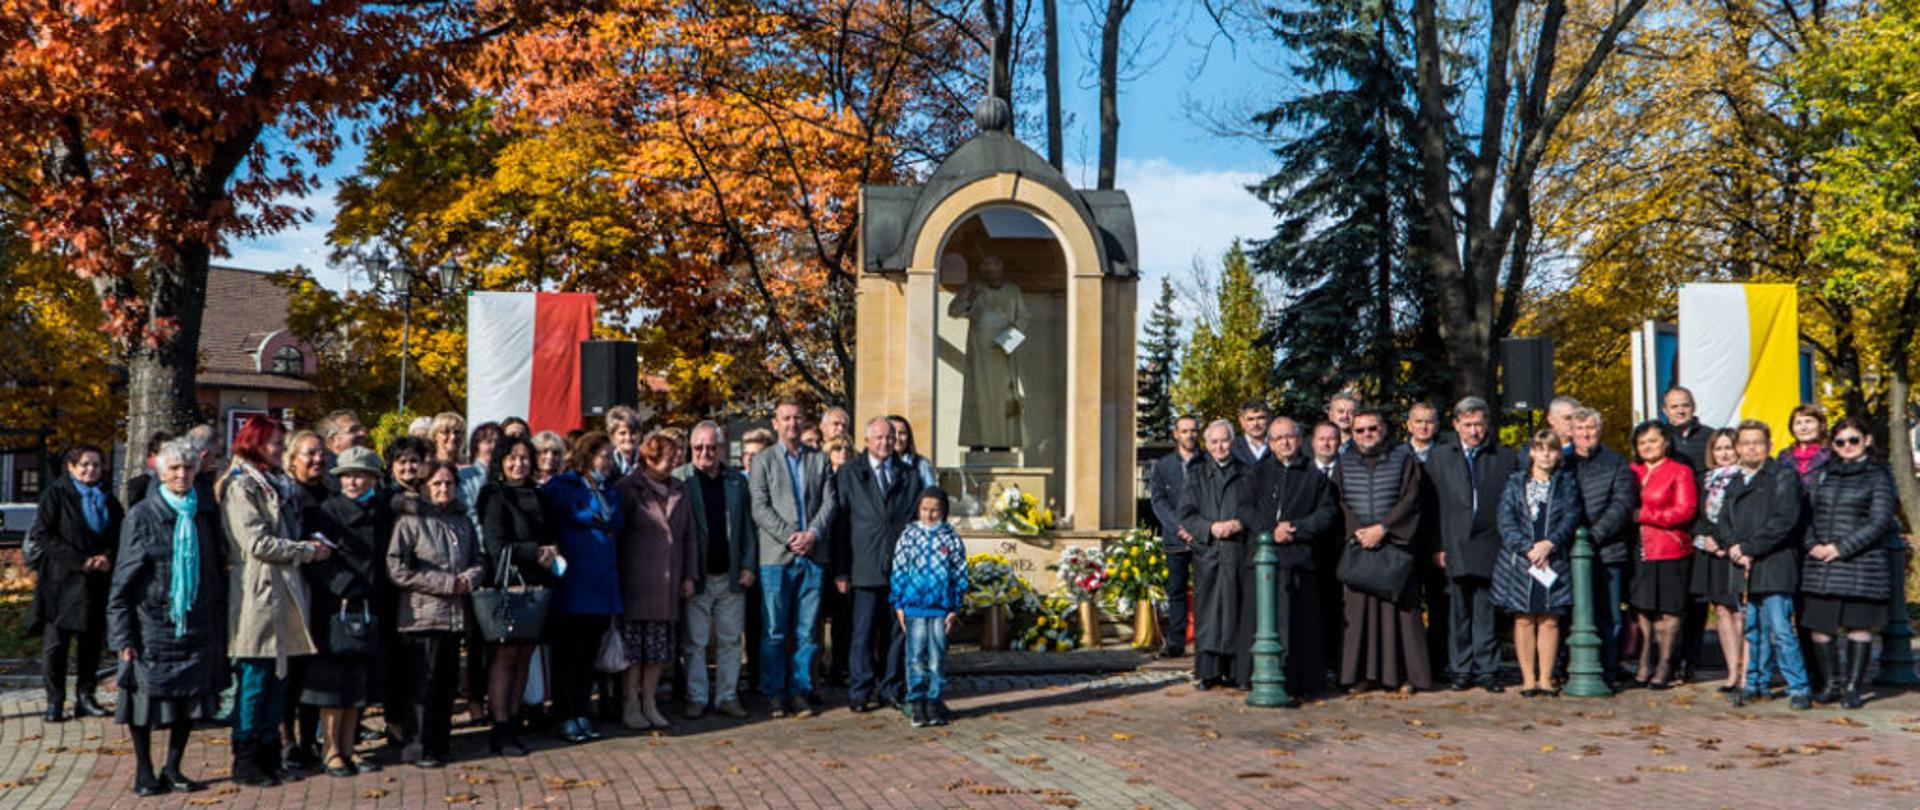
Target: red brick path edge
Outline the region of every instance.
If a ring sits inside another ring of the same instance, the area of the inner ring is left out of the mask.
[[[895,713],[856,715],[836,706],[814,720],[686,721],[671,735],[627,734],[580,746],[563,746],[541,736],[528,759],[489,758],[477,728],[457,735],[452,765],[433,772],[400,765],[346,780],[317,776],[275,789],[237,788],[226,780],[225,731],[197,732],[187,760],[190,775],[217,780],[208,792],[138,801],[129,793],[133,769],[121,729],[98,720],[43,727],[25,702],[0,703],[0,807],[440,808],[647,807],[681,808],[1008,807],[1164,808],[1337,807],[1913,807],[1920,804],[1920,695],[1883,695],[1861,711],[1788,712],[1783,700],[1736,711],[1704,685],[1604,700],[1533,700],[1476,692],[1328,699],[1294,710],[1250,710],[1238,695],[1128,676],[1094,688],[1070,686],[967,695],[952,701],[965,716],[947,729],[912,729]]]

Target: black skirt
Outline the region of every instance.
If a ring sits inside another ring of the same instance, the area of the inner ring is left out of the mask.
[[[1675,560],[1653,561],[1639,561],[1634,569],[1630,586],[1629,602],[1635,609],[1645,612],[1676,614],[1684,612],[1689,599],[1689,582],[1690,558],[1683,557]]]
[[[1691,595],[1712,604],[1731,609],[1738,609],[1744,583],[1743,578],[1737,566],[1726,557],[1721,557],[1695,549],[1693,556],[1690,591]]]
[[[301,704],[329,708],[354,708],[367,706],[373,658],[361,656],[349,656],[324,653],[305,657],[301,662],[300,690],[297,699]]]
[[[1828,635],[1836,635],[1842,629],[1878,631],[1887,617],[1888,607],[1886,602],[1813,594],[1806,594],[1799,623],[1806,629]]]

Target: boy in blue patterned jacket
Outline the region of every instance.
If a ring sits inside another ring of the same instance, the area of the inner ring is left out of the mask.
[[[961,539],[947,522],[948,496],[939,486],[923,489],[917,501],[918,522],[907,526],[896,546],[891,568],[891,601],[904,632],[909,713],[913,726],[945,725],[949,717],[941,700],[946,637],[956,621],[968,588],[966,553]]]

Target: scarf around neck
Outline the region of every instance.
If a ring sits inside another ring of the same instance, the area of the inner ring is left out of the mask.
[[[185,636],[187,615],[198,597],[200,572],[199,541],[195,518],[198,506],[197,493],[191,489],[183,496],[174,494],[171,490],[163,486],[157,488],[158,494],[174,514],[171,549],[171,576],[169,586],[169,616],[174,624],[175,638]]]
[[[72,479],[72,484],[79,493],[84,519],[90,531],[95,534],[103,533],[106,529],[109,518],[105,493],[102,487],[96,484],[87,484]]]

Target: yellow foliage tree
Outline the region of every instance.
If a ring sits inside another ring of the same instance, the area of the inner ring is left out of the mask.
[[[124,387],[114,385],[117,357],[111,341],[102,329],[104,316],[88,284],[61,265],[56,258],[31,254],[22,241],[8,239],[0,231],[0,391],[0,444],[0,448],[54,450],[75,442],[89,442],[106,448],[115,442],[126,406]]]

